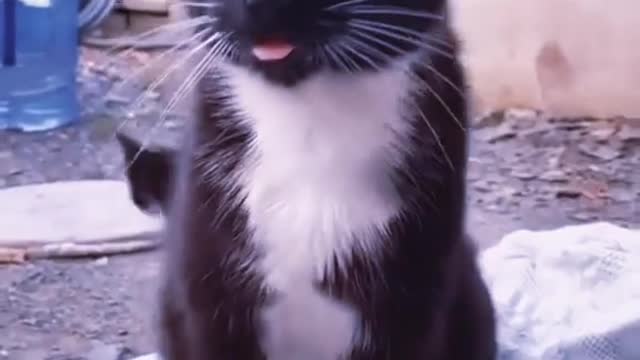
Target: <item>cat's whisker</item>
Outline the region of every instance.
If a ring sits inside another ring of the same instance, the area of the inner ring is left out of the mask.
[[[433,136],[435,142],[440,149],[442,153],[444,158],[451,170],[455,171],[455,167],[443,144],[441,139],[439,135],[419,105],[413,100],[409,100],[410,104],[415,110],[417,114],[425,123],[429,129]]]
[[[105,53],[107,60],[102,66],[111,66],[119,61],[126,58],[136,51],[141,46],[145,44],[145,40],[149,37],[161,35],[178,35],[182,32],[190,32],[199,26],[217,21],[209,16],[202,16],[189,20],[181,21],[158,27],[140,34],[111,39],[116,44],[106,49]]]
[[[227,40],[228,34],[220,38],[220,39],[199,62],[194,69],[177,90],[174,95],[170,100],[166,107],[160,115],[160,120],[163,121],[169,113],[177,104],[182,98],[209,69],[210,64],[215,60],[229,48],[230,44]]]
[[[408,70],[408,74],[412,77],[413,81],[419,82],[421,86],[427,91],[439,102],[460,128],[463,131],[467,131],[460,119],[455,115],[449,106],[433,87],[426,81],[413,72]],[[370,45],[352,36],[347,35],[345,39],[350,42],[370,53],[376,52],[375,56],[379,57],[386,60],[391,59],[391,57],[381,52]],[[367,56],[357,51],[352,52],[368,63],[373,69],[379,69],[380,67]]]
[[[335,49],[338,55],[344,58],[347,63],[351,66],[351,68],[357,71],[361,71],[362,67],[358,65],[356,61],[350,56],[349,57],[349,53],[353,53],[357,54],[357,51],[351,47],[349,47],[346,43],[342,42],[343,43],[336,43],[335,45]]]
[[[361,39],[357,38],[351,34],[344,35],[345,40],[353,43],[359,47],[366,52],[366,54],[376,57],[385,61],[392,61],[393,57],[390,55],[385,53],[374,47],[370,44],[366,42]],[[377,66],[376,69],[377,69],[381,66]]]
[[[130,108],[134,110],[138,108],[144,101],[148,93],[155,91],[172,73],[182,66],[197,53],[202,49],[211,44],[215,41],[220,39],[221,37],[219,33],[215,33],[197,46],[193,48],[184,56],[179,60],[175,62],[170,66],[151,83],[142,94],[141,94],[135,99]],[[128,123],[129,119],[125,119],[119,126],[117,130],[121,130]]]
[[[157,123],[149,130],[147,135],[141,145],[140,149],[130,162],[129,167],[135,162],[142,151],[148,146],[152,136],[159,127],[163,125],[169,114],[173,109],[193,87],[207,72],[211,64],[222,54],[228,51],[229,47],[234,45],[227,40],[230,34],[228,33],[220,37],[219,41],[212,47],[178,89],[160,115]]]
[[[210,31],[209,29],[205,29],[198,32],[191,37],[185,40],[180,41],[175,45],[168,49],[153,57],[150,62],[144,65],[131,74],[126,77],[120,83],[116,85],[113,91],[117,91],[122,89],[131,82],[143,74],[150,68],[158,64],[161,60],[165,60],[169,56],[183,48],[190,48],[192,44],[196,42],[201,37],[206,33]]]
[[[453,112],[448,104],[444,100],[440,95],[428,82],[421,78],[416,74],[410,71],[409,74],[415,81],[419,82],[421,86],[439,102],[445,110],[452,118],[456,123],[461,130],[466,132],[467,130],[460,119]]]
[[[112,39],[116,42],[114,45],[106,49],[106,55],[112,54],[116,51],[125,48],[135,48],[137,44],[143,44],[145,39],[155,35],[169,33],[177,33],[193,29],[206,23],[216,21],[209,16],[200,16],[189,20],[179,21],[156,27],[152,29],[135,35],[121,37]]]
[[[338,66],[340,68],[338,69],[343,69],[334,58],[334,57],[329,54],[326,49],[326,45],[322,44],[318,44],[317,49],[318,47],[317,53],[318,51],[318,60],[320,63],[320,65],[324,65],[330,68],[331,70],[334,66],[334,64]]]
[[[451,169],[455,170],[452,161],[445,148],[438,133],[419,106],[413,101],[410,102],[420,117],[426,124],[432,134],[437,145],[443,154],[445,160]],[[421,86],[423,86],[437,99],[462,130],[466,131],[461,122],[442,98],[426,81],[420,78],[415,73],[409,73],[415,81],[419,81]],[[384,58],[390,59],[391,57],[382,53],[381,52],[365,42],[352,36],[347,36],[345,39],[354,43],[367,51],[377,53],[376,56],[381,56]],[[372,67],[379,68],[378,66],[369,62]],[[362,56],[361,58],[366,61]]]
[[[334,45],[334,49],[336,53],[343,61],[346,65],[348,70],[349,70],[349,73],[353,73],[354,71],[358,70],[358,67],[345,51],[343,47],[339,44]]]
[[[420,41],[414,38],[409,37],[405,37],[400,34],[383,29],[351,21],[350,20],[349,25],[352,28],[358,29],[364,32],[373,33],[386,36],[393,39],[406,42],[407,43],[421,48],[439,53],[439,54],[451,59],[455,59],[455,56],[451,53],[447,51],[441,49],[425,41]],[[402,50],[399,50],[399,54],[403,52]],[[398,49],[397,46],[393,48]]]
[[[201,61],[196,67],[194,71],[183,83],[178,89],[160,116],[161,121],[163,121],[169,113],[186,94],[206,73],[209,69],[210,65],[223,54],[228,53],[232,44],[226,40],[222,40],[214,46],[211,50]]]
[[[330,44],[325,44],[327,45],[323,46],[324,51],[331,60],[339,67],[344,71],[348,73],[352,72],[351,71],[348,66],[340,56],[339,57],[334,47],[334,46]]]
[[[354,5],[360,4],[369,0],[348,0],[330,6],[324,9],[324,10],[329,11],[335,10]]]
[[[425,68],[433,73],[437,76],[444,82],[447,84],[462,97],[465,98],[466,96],[466,92],[455,84],[449,78],[444,75],[433,66],[433,65],[425,63],[419,63],[418,65],[425,67]]]
[[[445,76],[432,65],[428,63],[418,62],[414,65],[420,66],[432,72],[439,78],[448,85],[462,97],[464,98],[466,95],[465,91],[455,84],[447,77]],[[387,60],[391,60],[392,58],[390,55],[386,54],[363,41],[348,34],[346,37],[351,41],[357,42],[360,46],[370,52],[375,54],[374,56]],[[377,39],[376,42],[380,42],[382,40]]]
[[[228,59],[234,61],[240,57],[240,49],[236,46],[235,46],[231,48],[228,55],[227,56]]]
[[[444,20],[444,16],[427,12],[417,11],[400,7],[394,6],[363,5],[356,5],[347,9],[350,14],[373,15],[393,15],[411,17],[433,20]]]
[[[169,5],[169,9],[173,8],[174,7],[181,7],[200,8],[215,8],[220,6],[220,4],[218,3],[209,3],[193,2],[179,1]]]
[[[399,34],[403,34],[415,37],[416,39],[428,41],[440,44],[441,45],[450,49],[454,48],[450,43],[443,39],[438,38],[433,36],[401,26],[394,25],[381,22],[362,19],[354,19],[350,22],[388,30],[397,32]]]
[[[315,51],[312,52],[313,59],[316,60],[318,65],[327,65],[331,64],[331,61],[326,52],[324,49],[324,45],[321,43],[317,43],[315,46]]]
[[[409,202],[411,206],[420,207],[421,200],[424,200],[429,207],[431,209],[439,214],[441,213],[441,209],[436,205],[437,202],[436,197],[433,191],[426,191],[421,198],[415,198],[410,200]],[[421,187],[420,186],[420,182],[413,176],[411,171],[407,171],[405,168],[400,170],[404,176],[411,184],[417,188]],[[443,161],[438,158],[433,159],[441,163]],[[421,222],[422,218],[419,217],[414,220]]]
[[[354,28],[349,29],[349,33],[355,36],[368,40],[369,42],[376,43],[396,53],[397,54],[401,54],[405,52],[398,47],[390,43],[368,33],[364,31]]]
[[[349,49],[353,54],[369,64],[373,69],[378,69],[381,67],[373,61],[366,53],[362,53],[352,46],[347,45],[347,49]],[[344,39],[346,40],[344,44],[352,44],[367,51],[371,50],[367,44],[347,34]]]

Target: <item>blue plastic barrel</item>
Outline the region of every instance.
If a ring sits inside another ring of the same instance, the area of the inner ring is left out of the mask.
[[[0,129],[13,129],[27,132],[48,130],[77,121],[79,117],[76,89],[76,69],[78,61],[78,0],[0,0]]]

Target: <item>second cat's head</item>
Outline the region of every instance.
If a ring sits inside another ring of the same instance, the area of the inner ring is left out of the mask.
[[[124,155],[127,181],[129,186],[132,201],[142,211],[166,215],[171,197],[171,186],[174,175],[175,167],[175,150],[167,148],[160,148],[146,149],[137,141],[133,138],[123,133],[118,133],[117,137]]]

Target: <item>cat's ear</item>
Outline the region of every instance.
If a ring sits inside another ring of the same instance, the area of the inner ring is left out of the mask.
[[[133,159],[140,150],[142,145],[131,137],[122,132],[117,132],[116,137],[123,151],[125,159],[125,164],[128,165]]]
[[[168,203],[171,196],[170,191],[170,185],[172,180],[174,169],[174,151],[168,148],[162,148],[146,149],[137,141],[131,137],[123,133],[119,132],[116,136],[124,154],[127,180],[129,184],[132,199],[138,208],[144,211],[153,211],[155,207],[163,211],[167,209]]]

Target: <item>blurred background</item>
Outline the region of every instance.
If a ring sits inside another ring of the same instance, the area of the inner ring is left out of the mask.
[[[128,199],[122,155],[114,136],[116,130],[124,131],[149,144],[175,145],[190,114],[189,89],[182,85],[196,59],[195,23],[185,18],[184,7],[165,0],[0,0],[0,247],[0,359],[74,359],[107,360],[125,359],[154,350],[154,337],[148,332],[158,272],[157,242],[158,220],[136,210]],[[640,3],[636,0],[451,0],[453,25],[463,45],[462,58],[471,91],[472,122],[468,181],[469,229],[482,247],[490,246],[506,233],[521,228],[538,229],[605,220],[627,227],[640,227],[640,46]]]

